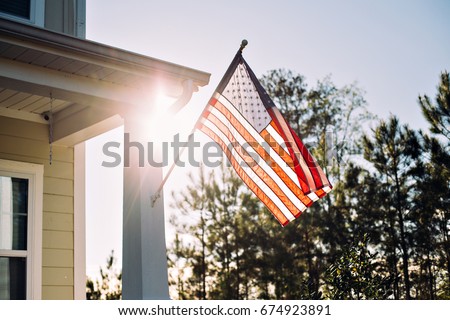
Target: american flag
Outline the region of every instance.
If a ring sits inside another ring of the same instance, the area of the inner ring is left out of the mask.
[[[285,120],[256,77],[242,56],[241,50],[239,50],[197,123],[197,128],[206,134],[220,146],[238,175],[248,187],[267,207],[283,227],[296,218],[315,201],[324,196],[331,191],[332,186],[322,170],[296,134]]]

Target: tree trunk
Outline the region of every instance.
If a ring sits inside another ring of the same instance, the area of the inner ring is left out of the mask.
[[[432,263],[430,257],[430,252],[428,249],[427,256],[427,268],[429,281],[428,282],[430,294],[430,299],[433,300],[435,299],[434,294],[434,278],[432,270]]]
[[[203,215],[203,211],[201,214],[201,225],[202,233],[201,237],[202,247],[202,262],[201,289],[201,299],[206,300],[206,253],[205,232],[205,223]]]
[[[390,219],[390,226],[389,230],[392,240],[392,247],[391,245],[393,261],[391,266],[389,266],[391,275],[392,276],[394,277],[394,289],[393,287],[394,299],[397,299],[396,300],[400,299],[399,288],[399,281],[398,272],[397,268],[398,262],[396,251],[397,247],[397,238],[395,232],[395,223],[393,219]]]
[[[401,203],[400,188],[399,179],[396,171],[395,176],[396,198],[396,208],[398,216],[400,232],[400,243],[402,250],[403,269],[403,273],[405,285],[405,297],[407,300],[411,300],[410,290],[411,284],[410,286],[409,271],[409,257],[408,250],[406,242],[406,236],[404,222],[403,212]]]
[[[305,230],[305,242],[307,250],[306,254],[308,267],[308,274],[309,278],[308,285],[308,294],[311,295],[311,294],[314,290],[315,284],[314,286],[315,278],[313,272],[312,254],[310,246],[310,242],[308,228],[306,225]]]
[[[407,251],[406,238],[404,227],[403,215],[400,211],[398,214],[400,231],[400,243],[402,250],[403,269],[403,273],[405,285],[405,297],[407,300],[411,300],[410,291],[409,267],[409,255]]]

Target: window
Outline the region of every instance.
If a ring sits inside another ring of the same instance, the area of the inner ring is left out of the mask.
[[[42,197],[43,169],[42,165],[24,163],[4,160],[0,160],[0,300],[40,299],[41,293],[42,215]]]
[[[14,1],[4,1],[0,2],[0,11],[14,16],[30,20],[30,0],[16,0]]]
[[[36,25],[42,27],[44,26],[44,18],[45,0],[0,0],[0,17],[2,17],[17,21]]]

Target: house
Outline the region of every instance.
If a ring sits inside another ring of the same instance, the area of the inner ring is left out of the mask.
[[[209,74],[189,68],[94,42],[85,40],[85,0],[1,0],[0,5],[0,299],[85,299],[85,164],[84,141],[122,125],[135,141],[149,139],[141,134],[142,120],[152,116],[155,109],[164,107],[176,111],[187,103],[196,89],[209,83]],[[124,194],[123,265],[124,297],[129,299],[166,298],[167,275],[165,268],[164,218],[161,198],[152,207],[149,195],[161,179],[162,169],[149,167],[141,168],[131,154],[130,167],[124,169]],[[172,106],[159,106],[157,102],[161,94],[173,100]]]

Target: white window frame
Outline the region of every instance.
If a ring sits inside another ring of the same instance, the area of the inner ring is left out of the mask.
[[[40,300],[42,293],[42,227],[43,205],[43,175],[44,169],[43,165],[21,162],[0,159],[0,176],[7,176],[28,179],[29,182],[28,187],[29,192],[28,197],[28,222],[27,229],[28,235],[26,255],[27,263],[26,299]],[[24,256],[22,251],[6,250],[0,250],[6,253],[10,256],[15,255],[22,257]]]
[[[24,23],[35,25],[40,27],[44,27],[45,21],[45,0],[30,0],[30,19],[27,19],[19,17],[2,12],[0,12],[0,17],[3,17],[12,20]]]

